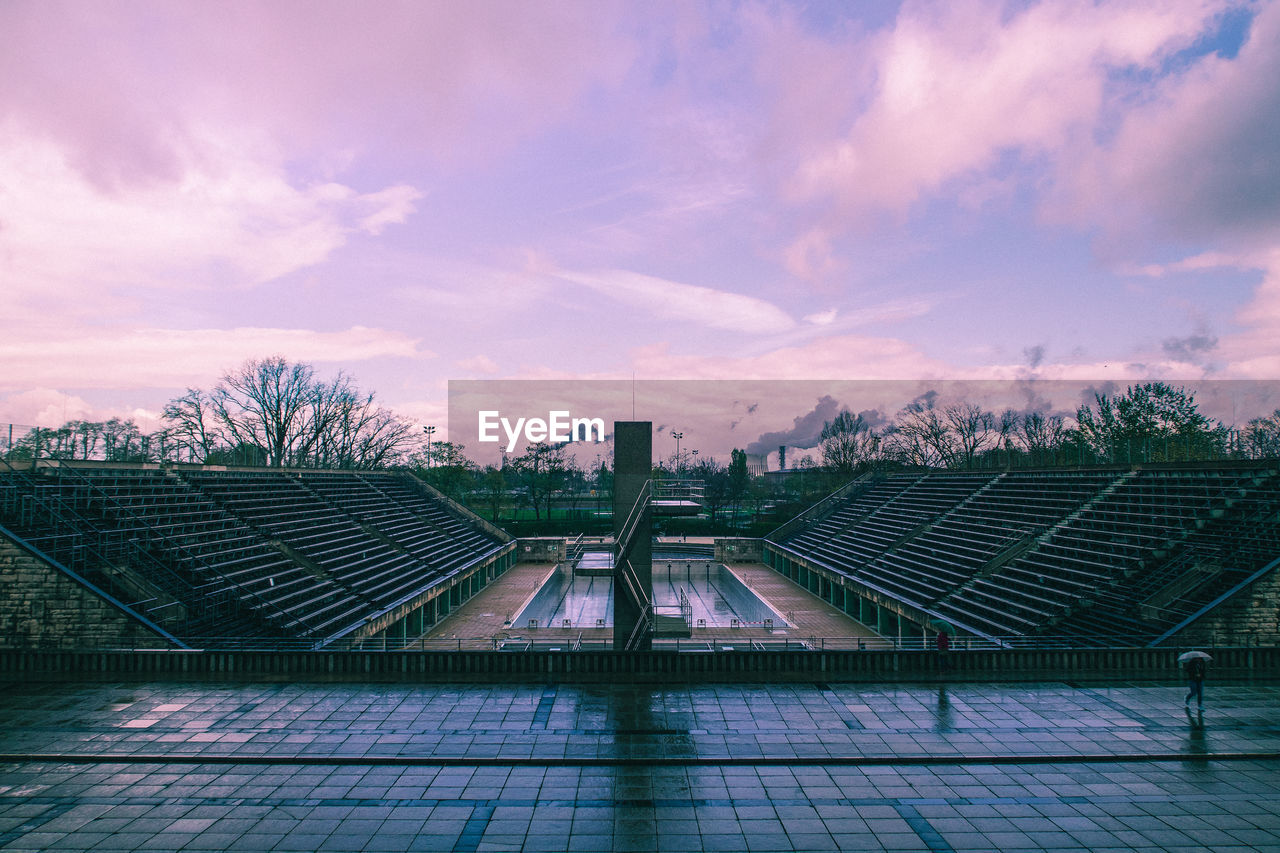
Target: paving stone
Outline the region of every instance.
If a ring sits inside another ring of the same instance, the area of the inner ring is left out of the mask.
[[[1177,685],[1134,684],[1095,689],[1060,684],[947,686],[944,727],[937,686],[857,685],[557,686],[551,712],[535,721],[542,685],[71,685],[30,683],[0,688],[0,751],[155,754],[158,761],[77,764],[23,761],[0,764],[0,849],[349,850],[721,850],[744,851],[849,849],[986,851],[1280,849],[1280,686],[1214,684],[1215,706],[1201,729],[1182,713]],[[1177,754],[1209,749],[1260,754],[1257,760],[1059,762],[1057,755]],[[712,763],[668,766],[555,764],[566,753],[594,758],[679,758]],[[243,764],[169,763],[173,759],[252,746]],[[308,762],[311,755],[367,756],[360,766],[327,767]],[[825,764],[828,757],[889,757],[895,764],[853,766]],[[449,755],[512,760],[498,767],[450,766]],[[717,763],[725,759],[756,761],[762,755],[792,756],[789,765]],[[395,757],[429,758],[445,757],[435,766],[402,766]],[[113,721],[120,717],[152,721],[146,728],[122,729]],[[910,763],[933,756],[964,759],[962,764]],[[281,766],[248,763],[253,754],[289,762]],[[132,698],[126,712],[109,711],[123,694]],[[520,766],[531,755],[547,756],[544,766]],[[1016,756],[1017,764],[992,764],[998,756]],[[856,714],[861,730],[843,724]]]

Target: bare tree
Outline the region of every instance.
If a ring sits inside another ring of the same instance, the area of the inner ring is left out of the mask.
[[[161,416],[171,424],[170,431],[175,442],[184,442],[201,464],[223,443],[215,424],[211,398],[203,390],[188,388],[184,395],[169,401]]]
[[[314,369],[307,363],[291,364],[280,356],[258,360],[249,360],[236,371],[225,374],[212,394],[212,409],[217,420],[235,444],[250,444],[264,449],[269,467],[280,467],[290,462],[294,451],[301,438],[305,417],[304,413],[313,392]]]
[[[352,457],[352,467],[363,468],[374,468],[402,461],[400,457],[411,445],[416,435],[415,426],[386,409],[380,408],[371,409],[371,401],[361,409],[364,414]]]
[[[847,410],[841,410],[833,421],[825,423],[821,431],[819,445],[823,463],[829,470],[845,476],[850,475],[861,465],[872,462],[879,451],[880,439],[861,414],[855,415]]]
[[[149,461],[149,454],[145,437],[132,420],[122,420],[118,418],[113,418],[101,425],[105,461]]]
[[[1268,416],[1255,418],[1249,421],[1241,435],[1242,449],[1247,457],[1257,459],[1280,457],[1280,408]]]
[[[905,464],[927,467],[942,467],[950,465],[956,456],[957,449],[947,423],[930,399],[914,401],[901,411],[887,435],[893,454]]]
[[[1040,412],[1027,412],[1021,416],[1014,434],[1015,441],[1032,459],[1033,463],[1040,464],[1053,460],[1058,451],[1062,447],[1067,431],[1063,417],[1059,415],[1046,415]]]
[[[341,372],[330,383],[316,382],[312,387],[299,442],[293,454],[294,458],[291,464],[338,468],[354,467],[355,448],[366,415],[363,410],[372,406],[372,395],[362,402],[358,390],[347,376]]]
[[[946,460],[949,465],[971,467],[977,455],[993,446],[999,436],[994,415],[975,404],[961,403],[945,407],[943,414],[949,436],[945,445],[950,451],[950,457]],[[946,453],[941,449],[944,445],[940,444],[939,451],[946,459]]]

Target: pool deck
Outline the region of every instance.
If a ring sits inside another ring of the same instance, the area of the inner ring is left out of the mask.
[[[822,600],[764,564],[753,563],[727,565],[741,579],[747,587],[772,606],[792,627],[790,634],[803,638],[871,638],[880,636],[871,629]]]
[[[493,638],[505,638],[511,635],[509,621],[532,597],[555,569],[556,563],[518,563],[478,593],[423,635],[425,640],[462,640],[460,648],[484,649],[491,648]]]
[[[612,640],[612,629],[547,626],[534,630],[506,623],[509,618],[518,613],[555,568],[552,563],[516,565],[427,632],[424,640],[456,640],[463,649],[492,648],[494,640],[528,639],[543,644],[547,642],[573,642],[580,636],[585,644]],[[787,627],[769,631],[761,627],[736,628],[726,627],[694,628],[690,640],[713,642],[821,638],[845,638],[855,642],[859,638],[874,638],[876,633],[763,564],[732,564],[728,568],[752,591],[787,621]]]

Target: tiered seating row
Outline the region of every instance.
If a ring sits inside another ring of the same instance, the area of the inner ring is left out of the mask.
[[[307,636],[344,627],[352,616],[343,592],[330,581],[309,574],[268,544],[254,531],[184,484],[156,470],[84,469],[75,474],[50,478],[36,487],[46,498],[91,517],[97,529],[144,543],[162,560],[206,594],[229,591],[271,629]],[[193,610],[199,610],[199,600],[188,602]]]
[[[70,553],[85,543],[97,548],[138,542],[186,582],[175,584],[174,595],[184,591],[190,611],[199,613],[200,603],[191,596],[229,592],[261,623],[258,631],[317,638],[330,636],[407,597],[430,588],[501,545],[497,538],[474,529],[392,475],[370,476],[374,486],[352,473],[317,473],[187,471],[181,474],[159,470],[103,467],[48,472],[25,486],[77,524],[45,529],[34,523],[22,534],[43,550]],[[19,490],[16,482],[5,482],[6,494]]]
[[[1172,535],[1163,538],[1172,555],[1169,560],[1148,560],[1130,571],[1124,581],[1094,595],[1096,606],[1071,613],[1058,627],[1062,632],[1099,641],[1118,629],[1148,635],[1167,628],[1280,555],[1280,476],[1246,471],[1206,472],[1173,478],[1154,471],[1139,486],[1145,491],[1140,499],[1155,517],[1169,519]],[[1192,590],[1165,605],[1163,613],[1144,622],[1133,618],[1139,604],[1180,576],[1187,566],[1202,560],[1219,565],[1222,573],[1201,588]],[[1177,504],[1171,511],[1159,505],[1171,501]]]
[[[477,554],[493,549],[499,542],[465,526],[391,476],[362,475],[358,476],[326,472],[302,473],[302,483],[363,524],[376,530],[406,552],[444,575],[474,560]],[[392,495],[408,496],[400,501]],[[448,527],[442,523],[442,517],[448,521]]]
[[[381,608],[440,578],[437,573],[412,555],[369,534],[358,522],[292,477],[281,474],[200,474],[187,474],[189,482],[240,518],[299,552],[357,598],[375,608]]]
[[[818,560],[847,569],[851,575],[918,604],[926,604],[947,594],[964,576],[950,574],[934,559],[922,560],[920,554],[904,551],[900,546],[911,540],[903,540],[938,517],[950,512],[992,481],[993,475],[958,474],[892,475],[887,480],[850,502],[858,507],[852,514],[840,509],[827,518],[842,515],[842,529],[833,537],[825,539],[813,528],[796,532],[785,544],[799,551],[813,553]]]
[[[781,544],[912,603],[984,632],[1000,636],[1063,632],[1089,637],[1104,629],[1127,634],[1153,628],[1134,618],[1142,585],[1135,582],[1165,563],[1183,544],[1224,547],[1244,519],[1273,518],[1280,509],[1276,476],[1249,469],[1148,469],[1130,472],[1108,471],[1011,472],[999,475],[942,473],[895,475],[843,503],[822,520],[789,535]],[[1280,532],[1269,538],[1254,534],[1258,554],[1253,564],[1279,554]]]

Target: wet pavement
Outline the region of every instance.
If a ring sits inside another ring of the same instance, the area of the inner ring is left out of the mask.
[[[1280,686],[1209,683],[1203,716],[1185,711],[1181,686],[1169,684],[758,685],[732,686],[221,684],[0,684],[0,850],[587,850],[891,850],[944,851],[1081,850],[1280,850]]]

